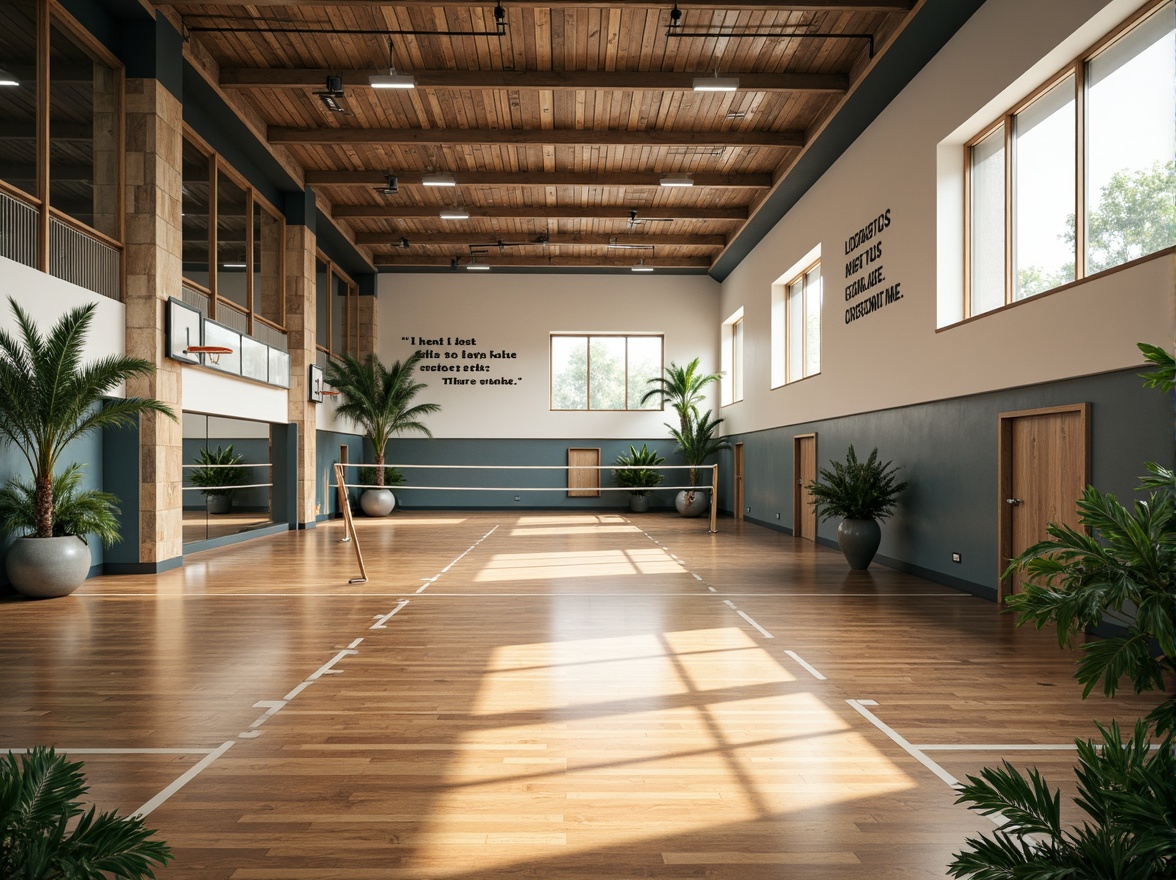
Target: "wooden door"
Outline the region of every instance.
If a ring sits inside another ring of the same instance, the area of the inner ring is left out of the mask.
[[[568,469],[567,475],[568,497],[600,497],[600,448],[569,448],[567,457]]]
[[[1079,529],[1076,504],[1089,480],[1089,404],[1000,414],[1000,481],[999,514],[1001,543],[999,564],[1002,575],[1010,559],[1046,537],[1047,524],[1057,522]],[[1023,588],[1021,575],[1015,572],[1000,582],[1000,599]]]
[[[734,454],[734,483],[735,497],[734,506],[735,519],[742,520],[745,512],[744,473],[744,444],[740,442],[734,444],[733,450]]]
[[[815,507],[810,503],[811,494],[806,487],[817,479],[816,434],[794,436],[794,509],[793,514],[794,536],[815,542],[817,530],[817,516]]]

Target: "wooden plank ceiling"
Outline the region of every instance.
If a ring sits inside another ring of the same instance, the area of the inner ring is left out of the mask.
[[[338,223],[384,268],[483,264],[519,266],[633,266],[708,268],[784,176],[813,135],[836,112],[847,92],[910,14],[909,0],[833,0],[788,3],[678,1],[678,26],[670,32],[673,3],[611,2],[510,2],[473,5],[356,0],[316,3],[163,0],[181,19],[193,52],[209,59],[222,90],[239,99],[265,128],[271,147],[301,168]],[[417,81],[411,90],[372,89],[368,77],[389,72],[390,66]],[[717,76],[740,80],[735,92],[694,92],[694,77]],[[336,75],[343,83],[333,112],[321,96]],[[423,186],[424,175],[451,173],[456,187]],[[660,186],[666,175],[687,176],[692,187]],[[464,208],[469,219],[441,219],[441,211]],[[388,174],[396,177],[396,193],[382,193]]]

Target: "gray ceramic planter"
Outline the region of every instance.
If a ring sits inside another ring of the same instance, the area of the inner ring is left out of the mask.
[[[640,513],[647,512],[649,507],[649,499],[648,495],[638,495],[630,492],[629,497],[629,508],[631,512]]]
[[[675,498],[675,506],[680,515],[687,517],[695,517],[700,516],[709,509],[709,496],[707,490],[681,490]]]
[[[367,489],[360,495],[360,506],[366,516],[373,517],[381,517],[389,515],[395,507],[395,498],[390,489]]]
[[[81,539],[74,536],[45,538],[27,537],[17,539],[10,548],[5,559],[7,575],[14,588],[28,598],[54,598],[68,595],[77,589],[86,579],[91,563],[89,548]]]
[[[878,549],[881,537],[880,527],[876,520],[856,520],[846,519],[841,522],[837,531],[839,546],[853,570],[866,570]]]

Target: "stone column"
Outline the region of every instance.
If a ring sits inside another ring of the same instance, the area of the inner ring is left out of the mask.
[[[285,264],[286,268],[286,318],[287,340],[291,363],[291,382],[288,401],[288,420],[298,431],[297,490],[297,524],[299,528],[312,527],[316,521],[316,493],[317,405],[309,400],[309,366],[316,361],[316,239],[313,191],[288,196],[286,206]]]
[[[126,86],[126,200],[125,249],[126,271],[126,354],[151,361],[157,368],[153,375],[128,382],[127,394],[160,399],[175,410],[177,421],[150,412],[142,416],[140,424],[139,562],[142,571],[161,570],[178,565],[182,557],[182,491],[181,366],[164,356],[165,309],[167,297],[180,295],[182,279],[182,105],[157,79],[128,79]]]

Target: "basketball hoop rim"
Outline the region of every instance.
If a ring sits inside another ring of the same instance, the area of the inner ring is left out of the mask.
[[[221,346],[191,346],[183,350],[187,354],[198,354],[221,355],[232,354],[234,350],[232,348]]]

